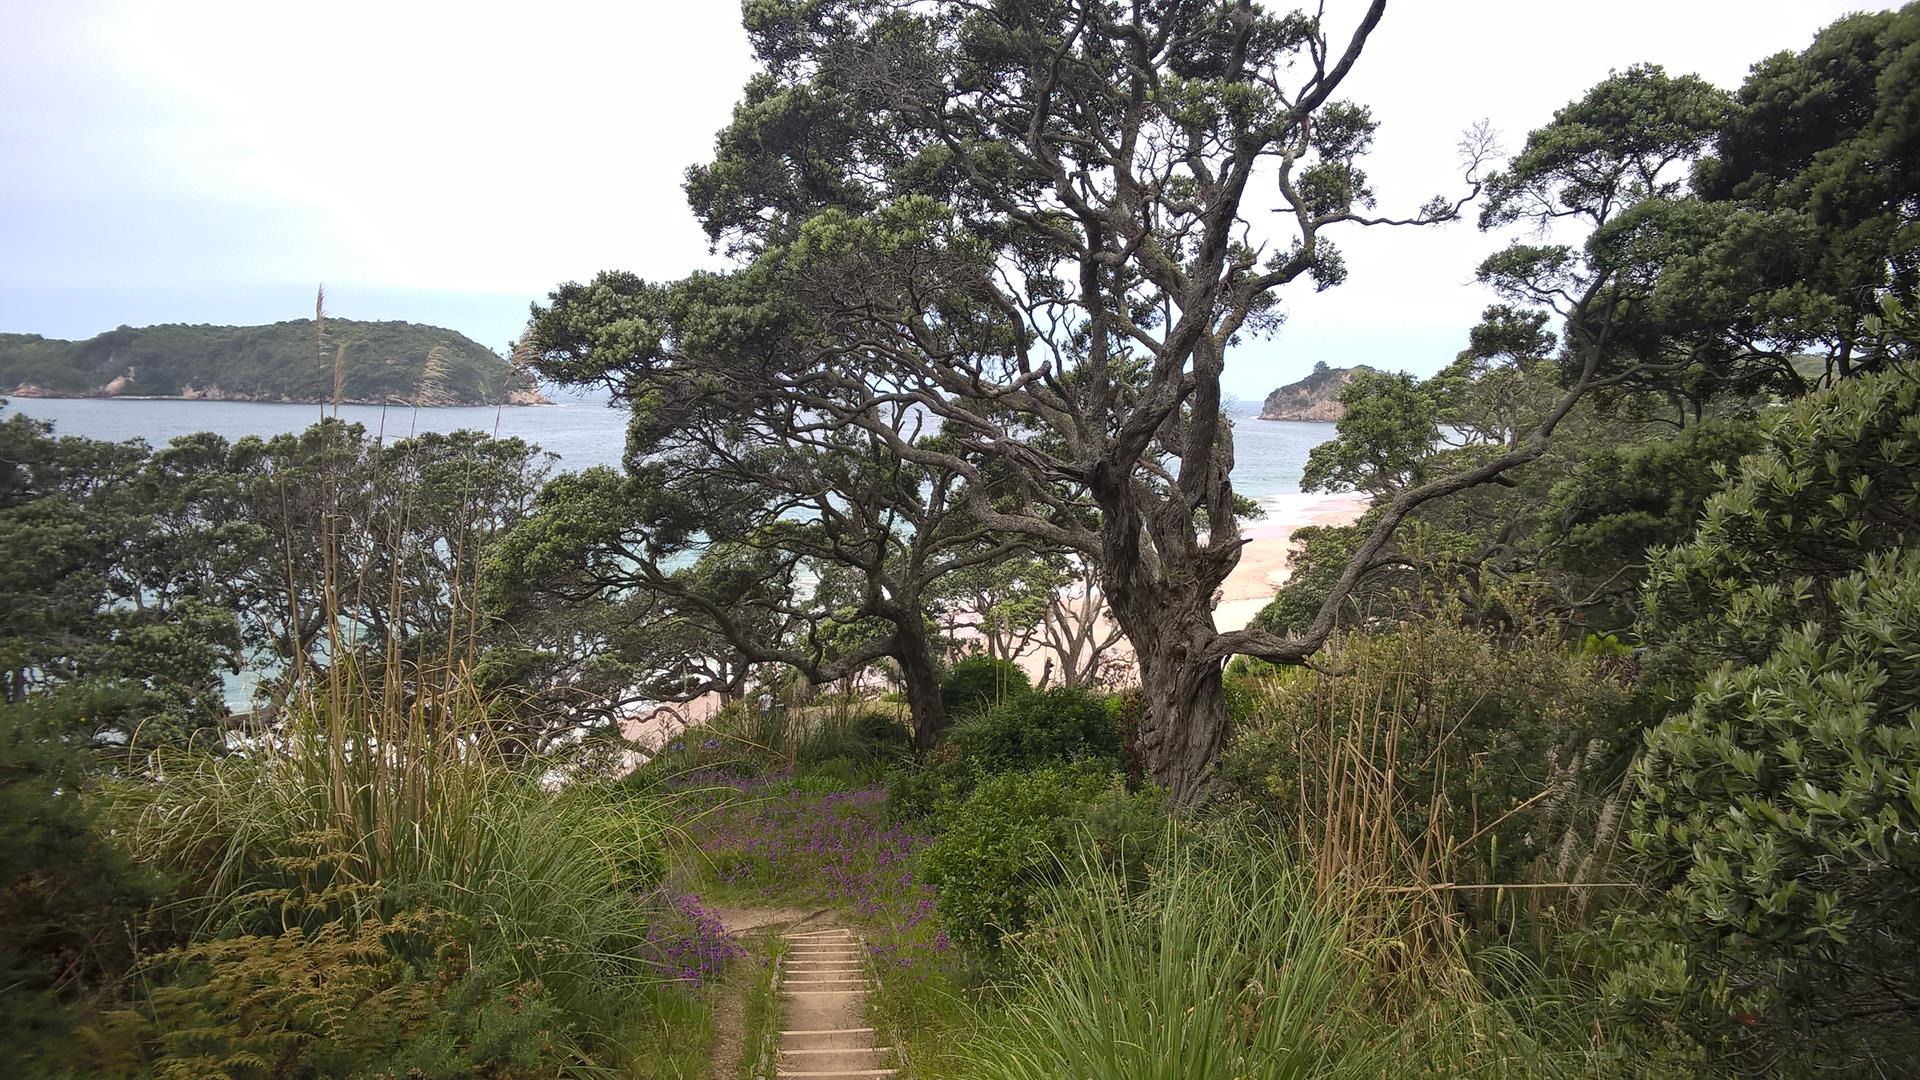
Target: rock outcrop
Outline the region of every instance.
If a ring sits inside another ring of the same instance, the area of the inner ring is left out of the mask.
[[[1294,421],[1338,421],[1344,414],[1344,408],[1339,399],[1342,388],[1360,372],[1374,370],[1364,364],[1351,367],[1331,367],[1322,362],[1305,378],[1272,391],[1265,399],[1259,419]]]

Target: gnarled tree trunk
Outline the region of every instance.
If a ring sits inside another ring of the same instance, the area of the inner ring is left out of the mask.
[[[918,751],[926,751],[936,745],[949,726],[949,718],[941,695],[940,672],[930,650],[930,645],[922,636],[916,648],[909,640],[894,656],[901,670],[906,698],[912,720],[915,746]]]
[[[1210,597],[1183,596],[1165,589],[1149,603],[1128,611],[1115,604],[1116,613],[1135,648],[1145,705],[1137,744],[1152,782],[1165,788],[1174,807],[1190,807],[1206,802],[1213,792],[1214,764],[1227,739],[1230,729],[1220,662],[1208,658],[1208,649],[1218,636],[1210,608]]]

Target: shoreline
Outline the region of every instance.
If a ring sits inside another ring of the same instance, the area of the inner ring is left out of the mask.
[[[1253,524],[1244,530],[1245,539],[1239,563],[1223,584],[1214,611],[1216,628],[1222,631],[1243,630],[1289,579],[1293,533],[1303,527],[1350,524],[1365,513],[1372,499],[1358,492],[1335,494],[1305,493],[1283,497],[1278,506],[1268,502],[1269,520]]]

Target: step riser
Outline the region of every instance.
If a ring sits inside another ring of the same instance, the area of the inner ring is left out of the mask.
[[[855,1050],[871,1046],[877,1034],[869,1027],[836,1031],[832,1030],[792,1031],[782,1033],[780,1037],[780,1048],[783,1052],[790,1050]]]
[[[782,1051],[779,1068],[814,1071],[845,1071],[895,1067],[892,1048],[870,1049],[837,1049],[807,1052]]]

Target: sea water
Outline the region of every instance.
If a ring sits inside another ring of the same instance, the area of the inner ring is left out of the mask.
[[[341,405],[338,416],[393,439],[419,433],[469,429],[525,440],[556,456],[556,469],[581,470],[598,465],[619,467],[625,443],[626,413],[597,400],[578,397],[547,406],[414,408],[405,406]],[[16,399],[9,399],[0,418],[13,411],[55,423],[55,432],[114,441],[141,438],[158,447],[179,436],[208,430],[234,441],[250,434],[265,437],[303,430],[334,409],[311,404],[133,399]],[[1231,406],[1235,441],[1234,487],[1238,494],[1264,504],[1270,515],[1297,493],[1309,451],[1335,433],[1331,423],[1257,420],[1258,403]]]

